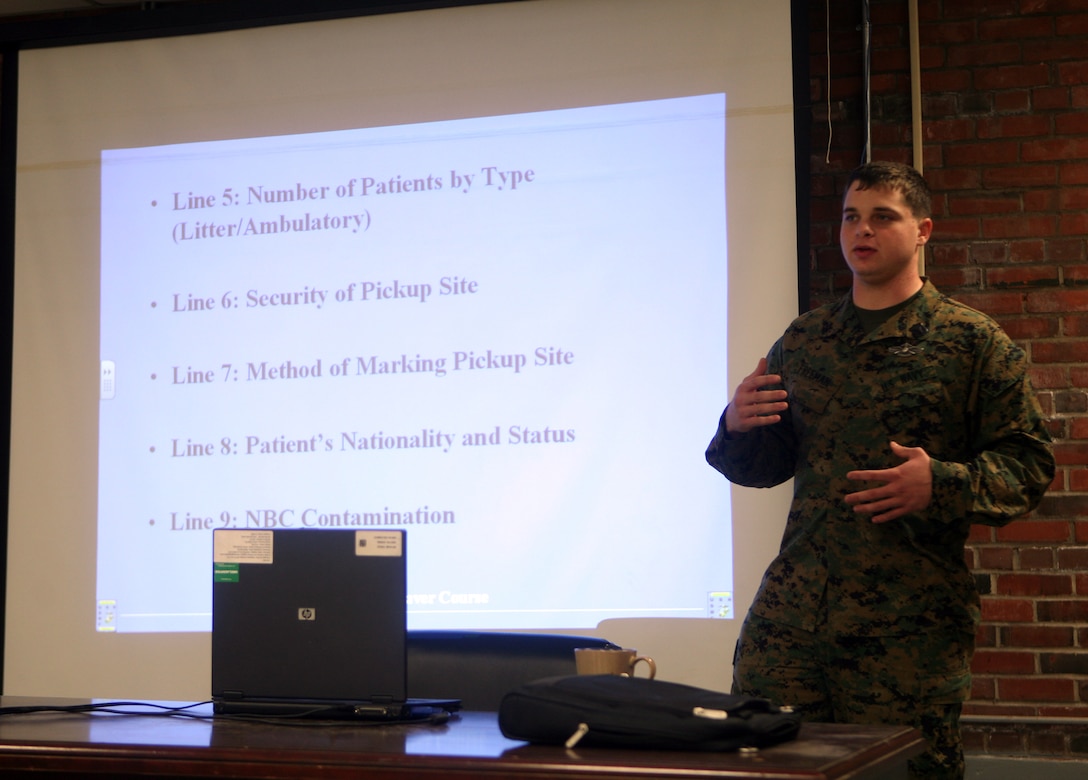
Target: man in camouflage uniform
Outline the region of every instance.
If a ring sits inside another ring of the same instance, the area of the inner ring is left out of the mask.
[[[768,487],[794,478],[794,494],[779,554],[770,565],[743,628],[734,659],[734,690],[792,706],[808,719],[829,722],[910,724],[921,729],[929,750],[910,764],[913,777],[963,777],[959,715],[970,686],[969,667],[980,610],[977,591],[963,555],[970,524],[1002,525],[1036,507],[1054,475],[1054,461],[1040,408],[1027,376],[1025,355],[990,318],[940,294],[917,270],[916,251],[932,234],[929,187],[909,166],[875,162],[852,172],[845,195],[839,243],[854,278],[850,295],[799,317],[738,387],[705,454],[709,463],[738,485]]]

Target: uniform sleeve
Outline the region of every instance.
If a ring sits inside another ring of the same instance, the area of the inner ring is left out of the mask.
[[[747,433],[734,435],[729,433],[726,426],[726,415],[723,411],[716,431],[705,453],[707,462],[732,482],[747,487],[771,487],[782,483],[793,477],[796,463],[796,443],[788,410],[780,422],[774,425],[757,428]],[[768,354],[768,374],[781,373],[781,341]]]
[[[974,423],[972,434],[973,458],[964,463],[933,460],[933,500],[939,515],[947,518],[964,517],[972,524],[1001,526],[1036,508],[1054,478],[1055,464],[1050,438],[1038,400],[1028,376],[1026,356],[1000,331],[983,354],[976,383],[977,391],[970,410]]]

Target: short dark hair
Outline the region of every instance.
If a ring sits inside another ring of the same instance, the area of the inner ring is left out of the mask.
[[[872,188],[889,188],[901,192],[905,202],[911,210],[914,217],[920,219],[929,218],[932,214],[932,201],[930,188],[925,180],[917,170],[906,164],[884,161],[866,163],[853,170],[849,176],[844,191],[844,196],[856,182],[860,190]]]

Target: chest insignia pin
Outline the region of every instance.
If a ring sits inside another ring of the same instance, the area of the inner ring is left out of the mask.
[[[896,345],[889,348],[889,352],[893,355],[901,357],[911,357],[919,355],[924,351],[922,345],[907,343]]]

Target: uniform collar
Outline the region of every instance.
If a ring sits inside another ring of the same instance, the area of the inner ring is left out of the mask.
[[[833,307],[831,322],[839,338],[857,344],[890,339],[894,339],[906,344],[924,340],[930,332],[930,325],[937,302],[943,297],[928,278],[923,277],[923,287],[912,299],[910,303],[870,334],[863,333],[860,319],[850,293],[843,296]]]

